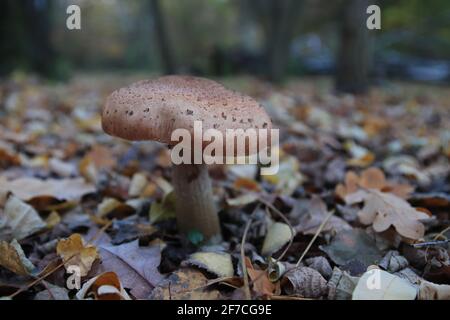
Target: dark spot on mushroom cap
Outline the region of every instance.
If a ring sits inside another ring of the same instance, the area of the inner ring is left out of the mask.
[[[187,115],[193,115],[194,112],[191,110],[187,109],[186,112]]]

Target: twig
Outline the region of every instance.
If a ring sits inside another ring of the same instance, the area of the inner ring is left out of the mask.
[[[244,291],[246,300],[251,300],[251,296],[249,284],[248,277],[247,267],[245,261],[245,251],[244,247],[248,232],[251,225],[252,220],[251,216],[248,222],[247,222],[241,242],[240,255],[241,253],[241,262],[243,275],[244,285]]]
[[[445,239],[447,240],[430,241],[426,242],[418,243],[411,245],[415,248],[420,248],[424,247],[440,245],[450,243],[450,239]]]
[[[333,210],[329,212],[329,213],[326,217],[322,222],[319,227],[314,236],[309,243],[307,247],[304,251],[299,259],[296,264],[296,267],[298,267],[307,253],[310,249],[312,245],[315,241],[318,236],[321,232],[324,227],[328,221],[334,213],[334,210]]]

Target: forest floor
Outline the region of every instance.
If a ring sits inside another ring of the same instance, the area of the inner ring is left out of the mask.
[[[280,133],[280,171],[274,176],[260,176],[254,165],[210,166],[223,232],[223,243],[201,246],[202,234],[190,234],[185,241],[175,228],[170,156],[165,146],[150,142],[132,143],[108,136],[101,129],[100,111],[107,95],[117,88],[132,82],[142,76],[77,76],[67,83],[50,85],[36,79],[18,74],[0,84],[0,296],[18,299],[276,299],[338,299],[390,297],[412,299],[449,298],[450,270],[449,250],[450,224],[450,88],[391,82],[372,89],[368,96],[334,95],[328,79],[293,79],[280,88],[248,77],[222,79],[224,84],[255,97],[263,104]],[[380,270],[381,288],[366,290],[367,269]],[[384,282],[398,286],[394,294]]]

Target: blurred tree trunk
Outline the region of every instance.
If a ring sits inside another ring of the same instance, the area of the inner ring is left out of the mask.
[[[2,60],[2,64],[1,73],[7,73],[18,67],[22,67],[39,73],[43,75],[48,76],[52,74],[52,65],[54,64],[55,52],[52,47],[51,42],[51,5],[50,1],[46,0],[37,1],[33,0],[2,0],[0,6],[1,40],[1,51],[0,56]]]
[[[33,0],[22,0],[25,16],[25,22],[29,37],[27,39],[29,42],[29,51],[27,55],[32,64],[32,69],[37,72],[44,75],[49,76],[53,73],[52,67],[54,66],[55,54],[51,42],[51,1],[47,0],[41,0],[37,1]]]
[[[366,10],[369,4],[368,0],[350,0],[342,3],[342,7],[339,18],[340,24],[340,46],[337,58],[337,66],[335,83],[336,89],[340,92],[359,94],[363,94],[368,91],[369,83],[369,70],[371,65],[369,31],[366,26],[366,21],[367,17]]]
[[[265,30],[267,40],[266,47],[266,51],[268,66],[268,78],[276,83],[282,80],[286,72],[290,56],[289,51],[293,36],[293,31],[297,16],[298,17],[301,4],[301,0],[271,0],[269,3],[269,22]]]
[[[168,74],[172,74],[176,73],[177,69],[173,53],[173,49],[171,45],[168,33],[166,28],[165,19],[161,7],[159,0],[150,0],[150,6],[152,14],[154,21],[154,26],[156,34],[156,38],[158,43],[158,48],[160,52],[160,58],[164,69],[164,73]]]
[[[300,11],[303,0],[248,0],[246,10],[255,15],[255,19],[260,23],[263,29],[265,38],[265,53],[266,67],[265,74],[271,80],[277,82],[281,81],[284,77],[289,60],[289,51],[298,17],[300,16]]]

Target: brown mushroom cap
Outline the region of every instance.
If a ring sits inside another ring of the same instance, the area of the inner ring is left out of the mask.
[[[108,134],[129,140],[153,140],[172,145],[178,143],[171,141],[171,135],[174,130],[179,128],[186,129],[193,135],[194,121],[202,121],[203,131],[210,129],[217,129],[225,135],[227,129],[271,129],[271,121],[264,109],[257,101],[243,94],[227,89],[222,85],[214,81],[202,78],[187,76],[165,76],[157,79],[141,81],[115,91],[108,98],[102,112],[102,128]]]

